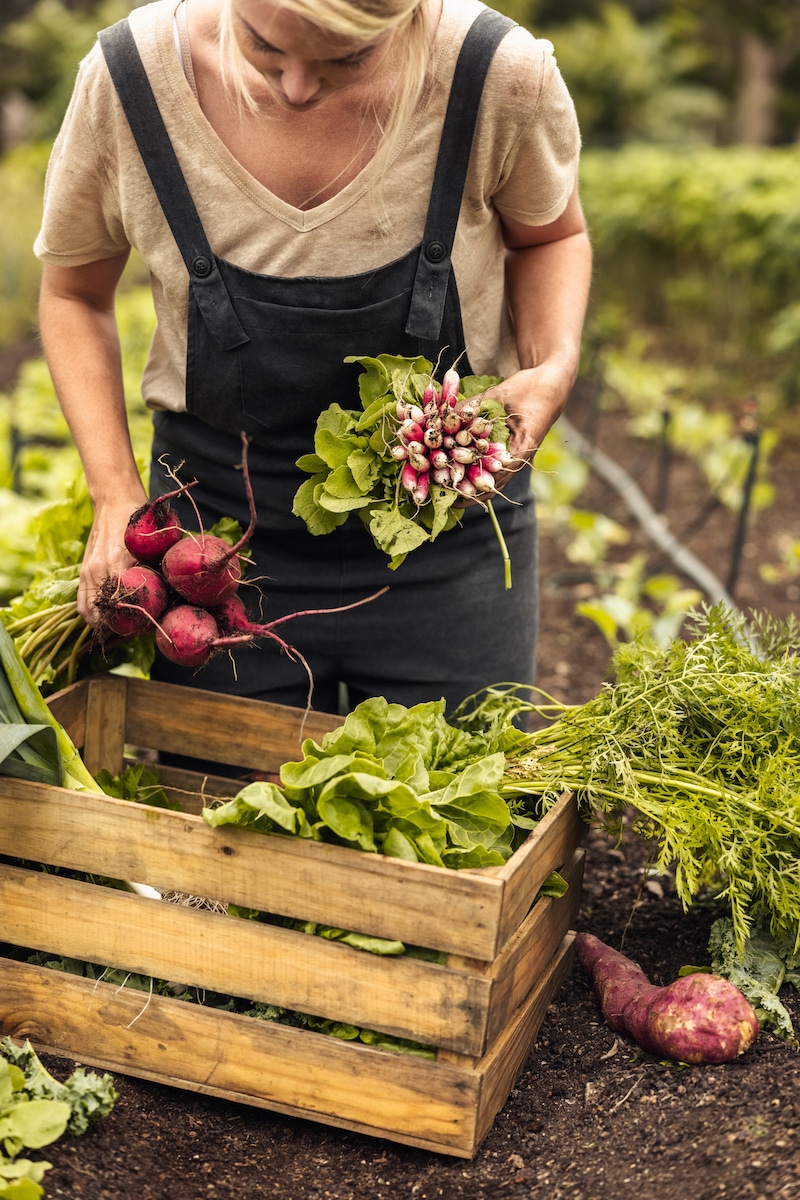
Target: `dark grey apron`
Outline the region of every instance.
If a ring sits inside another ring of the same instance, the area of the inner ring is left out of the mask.
[[[477,584],[482,594],[480,612],[513,622],[517,638],[513,658],[521,682],[531,681],[535,629],[535,521],[527,471],[506,492],[510,503],[494,502],[507,537],[516,543],[514,588],[504,596],[500,559],[490,521],[480,508],[467,511],[462,528],[415,552],[393,573],[357,518],[326,537],[312,538],[291,511],[294,494],[305,477],[293,464],[312,449],[316,418],[331,402],[358,409],[358,366],[343,363],[345,355],[422,354],[445,369],[458,358],[460,374],[471,374],[451,256],[484,80],[497,45],[514,22],[486,8],[467,32],[456,68],[421,242],[405,255],[377,270],[343,277],[277,277],[252,273],[214,254],[186,184],[126,19],[100,34],[100,43],[126,115],[188,273],[187,413],[156,413],[151,493],[166,489],[159,457],[186,463],[180,475],[201,480],[193,493],[207,525],[226,514],[248,523],[239,463],[241,430],[251,435],[249,462],[260,526],[252,545],[264,594],[269,618],[300,609],[348,603],[388,583],[390,594],[344,618],[308,618],[282,626],[282,633],[313,663],[316,708],[331,707],[334,683],[347,681],[355,698],[377,692],[406,704],[447,694],[452,703],[483,683],[510,677],[508,647],[493,670],[453,670],[441,648],[441,665],[425,655],[415,669],[407,654],[389,667],[384,652],[392,622],[432,603],[458,610]],[[296,704],[306,702],[302,669],[268,644],[249,654],[237,650],[235,678],[228,658],[217,659],[195,676],[164,663],[155,668],[159,677]],[[340,651],[334,630],[351,629],[355,643]],[[440,597],[424,596],[429,585],[444,589]],[[489,555],[491,566],[481,583],[482,558]]]

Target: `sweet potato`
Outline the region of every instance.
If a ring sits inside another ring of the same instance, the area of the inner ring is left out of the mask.
[[[576,935],[574,946],[578,961],[591,978],[606,1022],[612,1030],[628,1035],[646,1051],[674,1060],[692,1064],[711,1064],[732,1061],[748,1049],[760,1032],[755,1011],[740,991],[730,982],[712,974],[695,973],[682,977],[663,988],[651,983],[638,965],[591,934],[582,931]]]

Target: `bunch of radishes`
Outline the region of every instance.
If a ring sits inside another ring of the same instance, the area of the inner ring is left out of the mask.
[[[512,457],[505,444],[495,436],[497,420],[482,413],[480,398],[458,398],[460,377],[454,367],[445,372],[440,392],[433,379],[425,389],[422,406],[402,400],[398,401],[396,413],[399,424],[396,439],[389,450],[393,458],[402,464],[401,483],[419,506],[427,502],[431,482],[454,489],[466,498],[473,499],[496,492],[494,476],[512,464]]]
[[[256,525],[256,511],[247,465],[247,438],[243,435],[242,469],[250,512],[249,525],[234,546],[216,535],[203,532],[199,511],[194,507],[201,532],[185,531],[171,503],[178,496],[189,493],[196,482],[181,485],[174,470],[169,472],[179,486],[140,507],[130,518],[124,537],[125,546],[137,563],[103,582],[95,602],[100,617],[96,634],[102,642],[110,635],[127,638],[154,632],[157,647],[168,660],[185,667],[199,668],[220,652],[237,645],[251,644],[261,637],[275,640],[290,657],[300,659],[310,677],[310,671],[302,655],[275,632],[277,626],[294,617],[326,612],[338,612],[367,602],[375,596],[340,608],[292,613],[265,624],[253,623],[238,590],[242,581],[242,560]]]

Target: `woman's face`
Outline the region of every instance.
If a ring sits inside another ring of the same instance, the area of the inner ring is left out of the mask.
[[[262,77],[274,99],[284,108],[291,111],[306,111],[316,107],[335,92],[370,79],[377,71],[387,56],[393,35],[392,30],[367,43],[357,43],[341,38],[270,0],[232,0],[234,31],[239,48],[247,63]]]

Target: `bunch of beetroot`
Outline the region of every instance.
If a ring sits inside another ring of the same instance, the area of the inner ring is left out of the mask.
[[[276,641],[287,654],[300,660],[311,677],[303,656],[275,633],[276,626],[294,617],[344,609],[312,610],[290,614],[265,624],[253,623],[238,591],[242,580],[242,562],[256,525],[255,504],[247,466],[247,438],[243,435],[242,468],[250,511],[249,526],[233,546],[220,537],[203,531],[199,511],[194,507],[201,532],[184,530],[171,502],[191,489],[197,483],[180,484],[175,472],[169,472],[179,486],[140,507],[131,517],[124,535],[125,546],[137,562],[114,577],[106,578],[95,600],[100,617],[96,636],[103,642],[111,635],[125,639],[154,632],[157,647],[166,658],[182,667],[199,668],[223,650],[265,638]]]
[[[496,490],[494,477],[512,464],[512,458],[505,444],[494,436],[496,421],[482,412],[480,398],[458,398],[460,378],[454,367],[445,373],[440,392],[433,379],[425,390],[421,405],[398,400],[396,412],[399,423],[397,438],[390,450],[393,459],[402,463],[401,484],[420,506],[427,502],[431,482],[455,490],[466,498],[472,499],[491,494]]]

